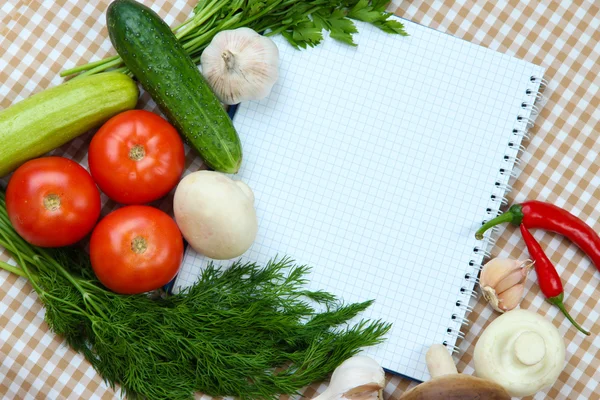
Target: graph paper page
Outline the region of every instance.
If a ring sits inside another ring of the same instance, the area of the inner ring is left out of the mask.
[[[244,180],[255,192],[259,228],[257,240],[241,259],[263,263],[277,256],[288,256],[312,267],[309,288],[331,291],[348,303],[375,299],[375,304],[360,317],[381,319],[394,324],[383,345],[364,350],[389,370],[420,380],[428,379],[424,356],[430,344],[445,342],[453,346],[474,283],[465,280],[465,274],[474,271],[473,265],[482,262],[484,243],[475,240],[474,232],[489,213],[497,212],[521,138],[513,132],[523,130],[529,113],[522,103],[533,100],[538,85],[529,78],[544,73],[539,67],[404,20],[409,37],[388,35],[365,23],[357,23],[360,34],[354,35],[359,47],[346,46],[328,38],[318,48],[296,51],[279,36],[274,39],[280,51],[280,78],[267,99],[241,104],[233,120],[243,144],[244,158],[241,170],[232,178]],[[188,250],[175,287],[192,284],[209,259]]]

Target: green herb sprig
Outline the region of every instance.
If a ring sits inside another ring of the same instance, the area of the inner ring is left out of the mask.
[[[200,63],[200,55],[217,33],[223,30],[249,27],[268,36],[282,34],[294,48],[304,48],[316,46],[323,40],[323,30],[328,31],[332,38],[353,46],[357,45],[351,36],[358,31],[352,20],[358,20],[370,23],[388,33],[406,35],[403,24],[389,17],[393,14],[386,12],[387,0],[201,0],[195,7],[192,17],[173,30],[180,42],[196,64]],[[85,76],[113,69],[129,74],[120,57],[115,56],[66,70],[61,73],[63,77],[77,74]]]
[[[234,396],[243,399],[278,398],[280,394],[296,394],[302,387],[324,378],[346,359],[358,352],[360,348],[380,343],[391,325],[378,321],[364,321],[348,326],[348,321],[370,306],[371,302],[343,305],[329,292],[304,290],[308,268],[295,266],[290,259],[281,259],[270,262],[264,268],[252,263],[237,263],[225,270],[209,266],[194,286],[174,295],[152,298],[146,295],[118,295],[107,290],[95,279],[86,253],[78,249],[43,249],[28,245],[13,229],[6,214],[4,194],[0,190],[0,244],[12,254],[19,266],[0,262],[0,268],[27,278],[46,307],[45,319],[52,331],[65,338],[68,344],[83,355],[112,387],[120,385],[129,399],[190,399],[196,391],[215,396]]]

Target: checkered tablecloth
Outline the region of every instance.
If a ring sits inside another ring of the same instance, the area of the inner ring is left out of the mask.
[[[597,160],[600,152],[600,2],[593,0],[562,1],[542,0],[479,1],[455,0],[438,1],[395,0],[391,6],[398,15],[489,48],[547,67],[548,99],[537,120],[521,162],[520,173],[508,198],[510,203],[527,199],[546,200],[568,209],[600,231],[600,164]],[[65,68],[114,53],[107,36],[104,13],[110,0],[89,1],[73,0],[4,0],[0,7],[0,109],[34,93],[63,82],[57,73]],[[116,397],[86,361],[51,333],[43,320],[44,311],[30,285],[23,279],[0,270],[0,397],[4,399],[111,399]],[[593,332],[589,337],[579,334],[558,311],[544,300],[535,283],[535,274],[530,275],[522,307],[538,312],[554,322],[564,337],[567,345],[566,367],[553,387],[536,395],[535,399],[600,399],[600,288],[600,274],[583,254],[562,237],[537,231],[536,236],[561,274],[565,288],[567,305],[574,317]],[[459,371],[473,373],[473,345],[483,330],[497,315],[480,298],[470,316],[472,324],[465,330],[466,338],[458,343],[462,351],[458,364]],[[196,0],[143,0],[173,25],[186,19]],[[526,259],[527,253],[516,229],[508,227],[501,231],[492,255]],[[87,165],[86,150],[90,135],[84,135],[56,151]],[[385,398],[395,398],[415,384],[398,377],[388,376]],[[308,398],[325,387],[315,384],[303,392]],[[200,168],[198,160],[188,153],[188,168]],[[141,101],[151,109],[155,106],[145,95]],[[105,201],[103,215],[115,205]],[[170,201],[167,197],[161,205],[168,210]]]

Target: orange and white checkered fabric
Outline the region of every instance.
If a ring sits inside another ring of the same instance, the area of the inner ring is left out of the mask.
[[[520,172],[508,197],[509,203],[532,199],[545,200],[566,208],[600,231],[600,164],[597,160],[600,152],[600,2],[593,0],[558,1],[554,0],[505,0],[501,1],[449,0],[440,1],[394,0],[390,6],[400,16],[478,44],[544,66],[549,84],[545,92],[548,98],[538,117],[520,165]],[[57,75],[61,70],[114,53],[105,28],[105,12],[110,0],[4,0],[0,6],[0,109],[46,88],[60,84],[63,80]],[[120,396],[105,385],[100,377],[87,362],[51,333],[43,320],[44,311],[30,285],[23,279],[0,270],[0,399],[110,399]],[[535,274],[530,275],[525,298],[521,306],[544,315],[558,327],[567,344],[567,356],[565,369],[553,387],[537,394],[534,399],[600,399],[600,274],[584,254],[562,237],[537,231],[536,236],[557,268],[563,280],[567,306],[577,320],[592,331],[592,336],[586,337],[573,328],[557,309],[545,301],[535,282]],[[465,330],[466,337],[458,343],[462,351],[458,363],[459,372],[473,373],[473,349],[479,335],[497,315],[480,297],[469,317],[472,322]],[[143,0],[172,25],[186,20],[197,0]],[[515,227],[507,227],[500,230],[493,255],[523,259],[528,255]],[[88,133],[54,152],[72,158],[87,166],[86,151],[90,137]],[[384,397],[393,399],[415,384],[406,379],[389,375]],[[190,152],[187,165],[190,170],[201,168],[200,162]],[[326,386],[315,384],[303,392],[309,398]],[[154,104],[145,94],[139,103],[148,109],[157,111]],[[103,215],[116,206],[104,197]],[[170,197],[157,204],[169,211]]]

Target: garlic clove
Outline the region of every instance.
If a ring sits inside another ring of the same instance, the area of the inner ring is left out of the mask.
[[[497,293],[501,293],[520,283],[522,283],[527,275],[526,270],[521,268],[512,272],[501,280],[495,285],[495,289]]]
[[[498,307],[502,312],[511,310],[517,307],[520,303],[523,297],[524,291],[525,288],[523,284],[516,284],[503,292],[497,295],[498,301]]]
[[[270,38],[261,35],[249,28],[243,27],[238,29],[222,31],[216,34],[201,56],[202,73],[217,96],[223,103],[232,105],[248,100],[258,100],[267,96],[278,78],[279,50]]]
[[[488,286],[486,286],[481,288],[483,296],[487,302],[491,305],[493,309],[499,312],[505,312],[500,307],[499,303],[499,299],[494,289]]]
[[[494,258],[484,265],[480,277],[480,286],[484,297],[496,311],[503,312],[516,308],[522,299],[524,292],[524,283],[533,265],[529,260],[525,261],[521,261],[509,259]]]
[[[520,268],[518,261],[510,259],[497,258],[493,258],[484,265],[480,277],[480,285],[494,287],[503,279]]]
[[[381,366],[376,361],[369,357],[361,355],[356,355],[346,360],[335,369],[331,377],[329,386],[323,393],[312,400],[339,400],[343,399],[362,400],[373,400],[382,399],[382,395],[385,384],[385,373]]]
[[[379,383],[373,382],[368,384],[362,385],[345,392],[342,396],[343,399],[360,400],[383,400],[383,389]]]

